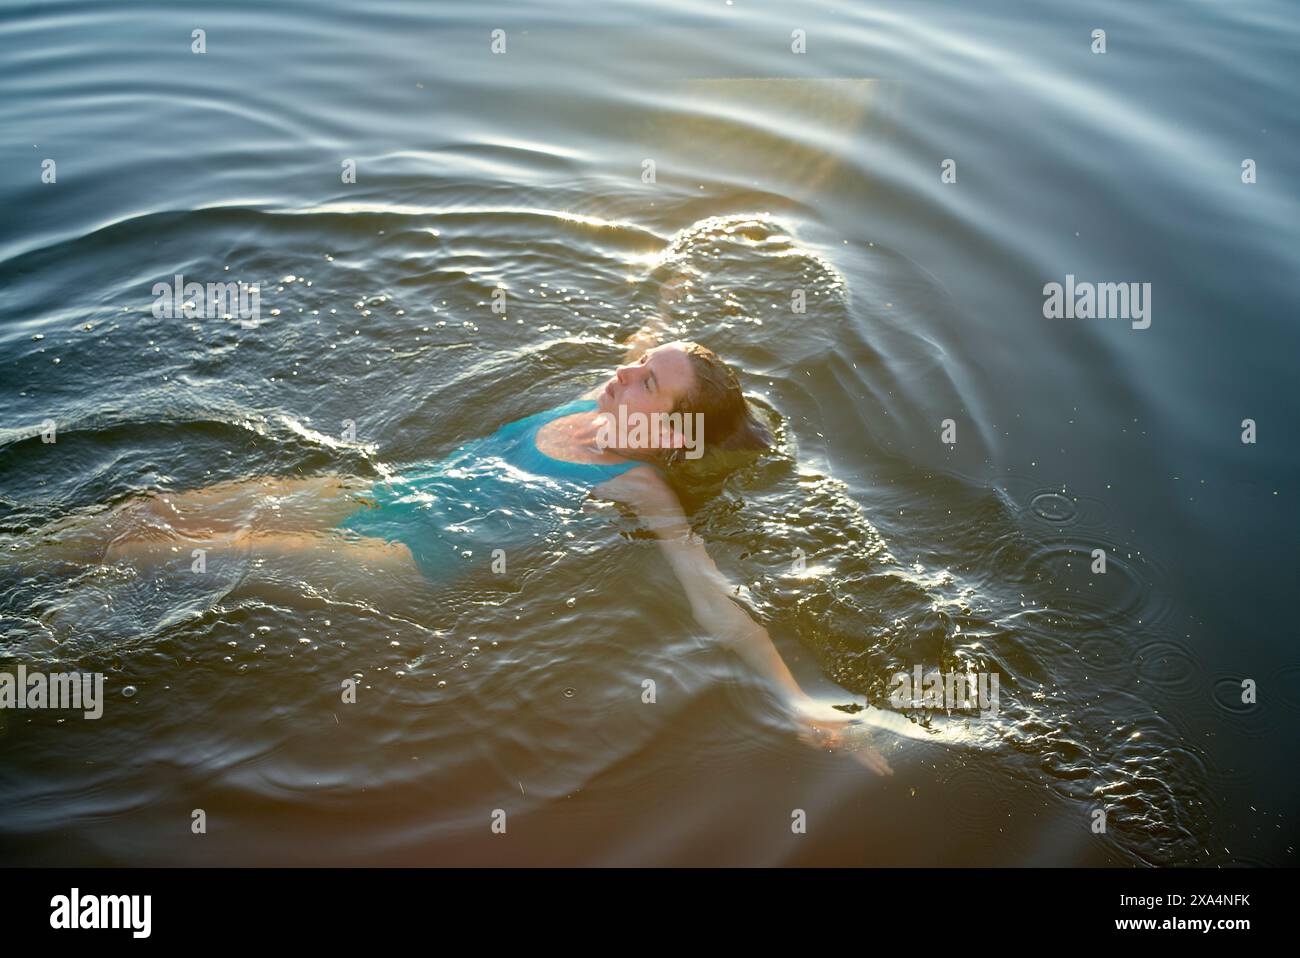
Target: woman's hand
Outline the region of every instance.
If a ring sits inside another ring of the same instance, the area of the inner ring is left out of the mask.
[[[662,284],[659,291],[659,309],[657,314],[622,344],[627,349],[623,362],[629,363],[639,359],[642,354],[660,344],[665,333],[670,327],[670,318],[673,308],[686,299],[689,279],[685,274],[677,273]]]
[[[866,740],[868,726],[862,720],[836,709],[829,703],[804,697],[794,702],[794,716],[799,728],[799,738],[807,744],[820,750],[842,751],[878,775],[891,776],[893,771],[884,756]]]
[[[684,273],[675,273],[672,277],[662,283],[659,292],[660,317],[663,321],[667,321],[672,309],[684,301],[688,294],[691,279]]]

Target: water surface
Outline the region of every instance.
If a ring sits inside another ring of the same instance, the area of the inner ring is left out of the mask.
[[[52,713],[0,712],[0,861],[25,864],[1293,864],[1296,835],[1294,589],[1298,206],[1297,22],[1289,3],[1023,4],[554,4],[88,4],[10,4],[0,16],[0,199],[0,537],[0,664],[104,671],[110,700],[97,723]],[[876,738],[898,773],[889,781],[798,742],[754,677],[695,626],[652,542],[615,508],[591,502],[498,577],[476,556],[453,589],[327,560],[218,555],[209,570],[45,562],[39,544],[61,520],[152,492],[262,476],[379,475],[576,396],[620,359],[616,341],[657,310],[660,282],[687,275],[693,297],[672,312],[677,330],[720,351],[779,428],[774,454],[686,497],[695,525],[808,687],[850,703],[886,705],[888,676],[913,665],[1000,673],[1002,712],[946,739]],[[1043,285],[1066,278],[1152,284],[1152,323],[1043,317]],[[259,283],[261,318],[154,317],[152,287],[173,278]],[[1240,704],[1241,679],[1258,681],[1258,705]],[[509,813],[507,837],[488,831],[494,808]],[[340,704],[341,679],[360,683],[356,705]],[[44,419],[58,422],[57,444],[33,435]],[[190,834],[193,809],[207,811],[208,835]],[[791,810],[807,812],[808,834],[791,834]],[[495,288],[509,292],[505,317],[490,310]],[[1095,548],[1109,555],[1104,577],[1089,571]],[[1242,159],[1256,160],[1258,182],[1241,183]],[[1258,443],[1240,442],[1245,418],[1257,421]]]

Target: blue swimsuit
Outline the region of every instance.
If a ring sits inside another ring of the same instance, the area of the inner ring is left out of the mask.
[[[469,442],[444,459],[413,463],[392,480],[377,482],[363,500],[367,504],[343,520],[338,528],[407,545],[424,575],[440,582],[476,564],[488,564],[492,550],[525,543],[559,524],[564,514],[576,509],[592,487],[640,464],[634,461],[610,465],[568,462],[547,456],[536,447],[536,435],[544,425],[563,416],[598,408],[594,400],[578,400],[502,426],[495,434]]]

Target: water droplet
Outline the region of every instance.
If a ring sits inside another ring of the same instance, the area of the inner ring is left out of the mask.
[[[1032,510],[1040,517],[1047,520],[1057,522],[1066,522],[1074,518],[1077,511],[1074,504],[1066,496],[1056,493],[1044,493],[1034,497],[1031,503]]]

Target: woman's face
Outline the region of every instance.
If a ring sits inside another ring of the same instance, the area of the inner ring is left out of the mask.
[[[596,400],[600,411],[617,414],[620,406],[625,407],[628,414],[638,412],[647,415],[672,412],[679,398],[686,394],[692,385],[694,375],[689,357],[680,343],[668,343],[649,350],[636,362],[618,367]]]

